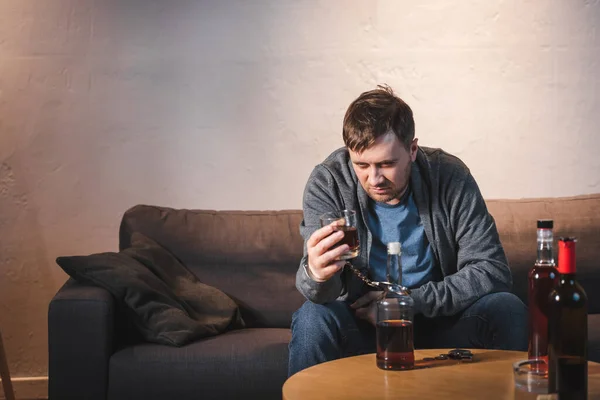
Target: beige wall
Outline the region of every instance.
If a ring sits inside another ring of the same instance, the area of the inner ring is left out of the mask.
[[[361,92],[386,81],[414,108],[420,144],[441,147],[460,156],[469,164],[486,197],[507,198],[570,195],[600,192],[599,78],[600,62],[600,2],[577,0],[385,1],[49,0],[0,0],[0,322],[13,374],[20,377],[47,375],[46,305],[66,277],[54,263],[56,256],[116,250],[118,223],[123,210],[137,203],[211,209],[267,209],[300,208],[304,182],[313,166],[341,143],[341,119],[348,104]]]

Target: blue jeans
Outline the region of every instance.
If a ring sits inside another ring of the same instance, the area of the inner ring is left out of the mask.
[[[485,295],[457,316],[429,318],[419,315],[415,316],[414,327],[415,348],[482,348],[527,351],[528,332],[527,327],[527,309],[521,300],[512,293],[503,292]],[[292,316],[292,338],[289,345],[289,376],[301,370],[320,363],[344,357],[376,352],[375,329],[369,322],[356,318],[353,311],[347,303],[339,301],[320,305],[307,301]]]

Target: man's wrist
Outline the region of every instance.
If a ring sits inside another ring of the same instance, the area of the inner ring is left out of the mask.
[[[322,283],[328,281],[325,279],[320,279],[314,276],[314,275],[311,271],[309,266],[308,265],[308,261],[305,261],[303,265],[306,275],[312,280],[319,283]]]

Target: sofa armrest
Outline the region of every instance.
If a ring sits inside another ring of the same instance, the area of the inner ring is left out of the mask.
[[[88,399],[106,399],[108,379],[108,365],[109,359],[114,350],[114,331],[115,309],[114,299],[110,293],[102,288],[82,285],[70,278],[50,302],[48,314],[49,376],[49,400]]]

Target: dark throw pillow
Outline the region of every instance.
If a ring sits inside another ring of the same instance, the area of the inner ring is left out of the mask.
[[[240,328],[244,326],[239,309],[234,301],[220,290],[202,283],[172,254],[151,239],[139,233],[133,233],[131,247],[118,252],[108,252],[82,256],[58,257],[56,261],[65,272],[78,282],[100,286],[109,291],[117,301],[126,306],[131,312],[134,323],[147,341],[168,345],[181,346],[197,339],[216,335],[230,329]]]

